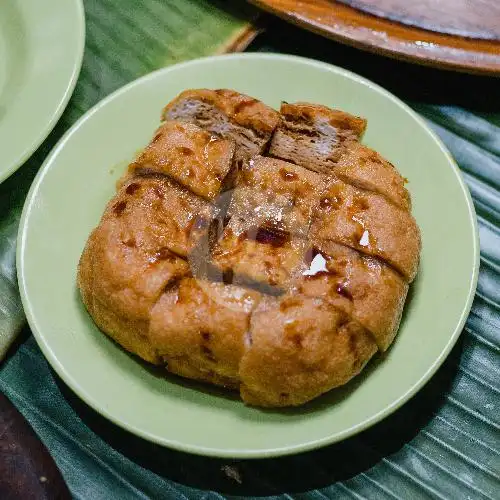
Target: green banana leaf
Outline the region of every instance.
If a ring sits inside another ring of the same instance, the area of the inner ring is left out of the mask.
[[[255,10],[242,4],[236,8],[226,1],[191,0],[179,1],[174,0],[139,2],[135,0],[85,0],[86,28],[86,46],[81,73],[72,98],[56,128],[29,161],[15,174],[0,186],[0,361],[25,321],[18,293],[15,272],[15,245],[18,223],[24,200],[35,174],[50,150],[61,136],[81,115],[105,96],[130,81],[161,67],[185,60],[228,51],[249,39],[255,30],[249,22],[257,16]]]

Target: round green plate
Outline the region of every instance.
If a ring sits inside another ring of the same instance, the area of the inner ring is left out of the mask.
[[[129,84],[101,102],[74,125],[49,156],[34,182],[25,205],[19,235],[17,262],[22,297],[28,320],[40,347],[58,374],[85,402],[117,424],[142,437],[170,447],[199,454],[229,457],[264,457],[299,452],[344,439],[376,423],[399,407],[420,389],[443,362],[461,332],[473,298],[478,272],[478,238],[474,211],[470,195],[450,155],[420,117],[387,91],[348,71],[306,59],[275,55],[247,54],[201,59],[164,69]],[[135,360],[97,330],[80,301],[75,282],[78,260],[91,229],[96,225],[127,160],[148,142],[159,122],[161,108],[179,92],[190,87],[231,88],[254,96],[277,108],[281,101],[311,101],[337,107],[369,119],[365,141],[396,165],[409,181],[415,216],[422,230],[423,248],[419,276],[412,287],[399,335],[387,354],[374,360],[360,376],[343,388],[335,390],[304,407],[292,410],[266,411],[246,406],[234,395],[167,375],[162,376]]]
[[[0,183],[16,170],[36,149],[47,136],[54,126],[65,108],[75,86],[83,57],[85,33],[84,11],[81,0],[2,0],[0,10]]]

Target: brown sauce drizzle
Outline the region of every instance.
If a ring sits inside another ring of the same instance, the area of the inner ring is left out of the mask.
[[[227,269],[229,270],[225,270],[222,275],[222,280],[224,284],[232,284],[234,279],[234,271],[231,269]]]
[[[294,307],[301,306],[302,302],[299,298],[293,297],[288,297],[284,299],[283,299],[280,304],[280,311],[284,312],[288,310],[289,308]]]
[[[140,188],[140,184],[134,182],[130,184],[129,184],[125,190],[126,194],[132,195]]]
[[[356,195],[353,199],[353,207],[355,210],[360,211],[366,210],[370,207],[369,206],[367,199],[365,197]]]
[[[162,132],[158,132],[154,137],[152,141],[151,142],[152,144],[157,142],[162,136]]]
[[[334,210],[339,208],[342,202],[342,200],[340,196],[333,195],[335,196],[325,197],[320,200],[320,208],[324,209],[328,211],[330,210]]]
[[[337,284],[336,291],[338,294],[352,301],[353,297],[349,290],[347,288],[348,284],[349,283],[344,281]]]
[[[182,146],[177,148],[180,154],[184,156],[192,156],[194,153],[191,149],[187,147]]]
[[[239,237],[239,239],[247,239],[255,241],[259,243],[266,244],[276,248],[282,247],[290,241],[290,232],[281,230],[275,228],[271,228],[263,226],[260,226],[255,229],[244,231]]]
[[[116,216],[121,216],[127,205],[128,204],[124,201],[122,201],[115,203],[115,205],[113,206],[113,210]]]
[[[282,179],[286,181],[294,181],[298,179],[299,178],[298,174],[289,171],[284,168],[280,168],[279,172]]]
[[[301,335],[297,334],[296,334],[292,336],[292,341],[297,348],[302,348],[302,342],[303,340]]]
[[[164,194],[156,185],[153,189],[154,192],[156,196],[160,199],[164,199]]]
[[[135,248],[136,246],[136,242],[134,238],[130,238],[121,242],[126,246],[130,248]]]

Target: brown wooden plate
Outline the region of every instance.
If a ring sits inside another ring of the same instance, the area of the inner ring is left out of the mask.
[[[423,3],[436,5],[436,9],[408,5],[407,0],[340,0],[357,7],[331,0],[247,0],[252,3],[293,23],[340,42],[395,58],[426,65],[452,70],[493,75],[500,75],[499,9],[495,0],[474,0],[478,3],[468,2],[457,9],[454,0],[447,0],[441,3],[428,0]],[[455,33],[460,33],[467,36],[459,36]],[[467,10],[471,8],[469,16]]]

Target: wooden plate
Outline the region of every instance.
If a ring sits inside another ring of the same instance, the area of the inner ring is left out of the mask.
[[[341,0],[356,7],[330,0],[249,0],[250,2],[295,24],[340,42],[391,57],[445,69],[493,75],[500,75],[500,46],[499,35],[500,19],[495,20],[499,11],[495,0],[477,0],[477,4],[466,3],[457,10],[454,0],[447,0],[443,3],[433,2],[438,10],[426,9],[421,6],[408,6],[406,0]],[[485,13],[482,19],[477,13]],[[472,9],[469,16],[466,9]],[[456,32],[470,37],[459,36]],[[430,5],[429,0],[425,4]]]

